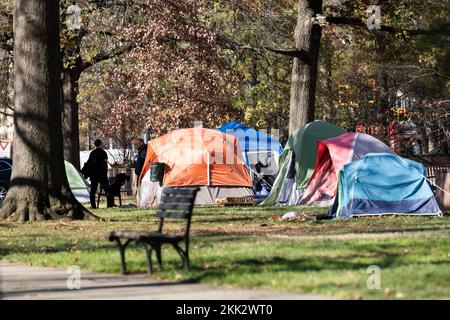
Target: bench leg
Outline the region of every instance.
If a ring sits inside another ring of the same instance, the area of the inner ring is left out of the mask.
[[[132,240],[127,240],[123,245],[121,242],[119,238],[116,239],[116,240],[118,244],[120,254],[121,262],[121,273],[123,274],[127,274],[126,267],[125,252],[126,248],[128,245]]]
[[[189,256],[189,238],[187,238],[186,241],[185,259],[184,267],[186,271],[187,270],[188,270],[190,265]]]
[[[183,267],[187,270],[189,269],[189,262],[188,251],[184,251],[178,244],[174,244],[173,243],[174,247],[180,256],[182,260]]]
[[[148,269],[148,273],[151,274],[153,273],[152,260],[152,255],[153,247],[151,245],[145,244],[144,243],[145,250],[146,248],[147,263]]]
[[[162,269],[162,261],[161,248],[161,244],[155,246],[156,256],[157,254],[158,270],[161,271]]]

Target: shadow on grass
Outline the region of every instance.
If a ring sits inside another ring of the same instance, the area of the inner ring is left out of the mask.
[[[13,254],[54,253],[61,253],[63,252],[70,253],[76,250],[77,251],[89,252],[101,250],[109,250],[114,248],[114,245],[109,243],[105,241],[92,241],[88,240],[73,242],[68,241],[63,243],[54,243],[49,242],[47,246],[41,242],[39,243],[35,243],[31,240],[25,245],[20,247],[15,245],[13,240],[13,245],[8,245],[3,242],[0,247],[0,256],[5,256]],[[20,236],[19,239],[23,241],[24,236]],[[25,236],[26,237],[33,238],[33,235]]]
[[[261,274],[285,272],[299,272],[306,273],[311,272],[332,271],[338,273],[352,271],[357,271],[361,270],[366,271],[370,264],[366,262],[360,262],[352,260],[352,256],[335,258],[323,257],[318,257],[303,259],[288,259],[281,257],[276,257],[267,260],[247,259],[235,260],[228,265],[203,267],[197,266],[193,266],[188,274],[189,276],[184,280],[190,283],[198,283],[207,278],[212,278],[221,279],[228,274],[230,274],[230,269],[233,269],[233,274],[240,276],[255,274]],[[391,256],[383,256],[375,257],[376,261],[376,265],[382,269],[386,269],[394,267],[400,267],[409,265],[409,263],[398,263],[396,254]],[[417,265],[426,265],[430,264],[435,265],[448,265],[448,260],[438,260],[428,263],[420,263]]]
[[[400,228],[402,227],[394,228],[384,228],[380,227],[380,229],[364,230],[359,229],[354,230],[348,229],[349,232],[344,232],[340,234],[351,233],[373,234],[394,233],[404,233],[415,232],[438,231],[443,231],[450,230],[450,225],[443,226],[439,226],[433,225],[431,226],[415,227],[411,228],[405,227],[407,228]]]
[[[173,286],[180,285],[180,282],[164,282],[150,283],[143,280],[143,283],[133,284],[129,284],[127,283],[119,285],[112,285],[92,286],[88,287],[84,286],[82,289],[74,291],[67,288],[53,288],[37,289],[21,290],[17,290],[5,291],[1,292],[0,298],[7,298],[5,297],[13,298],[16,296],[20,296],[45,292],[46,293],[67,292],[76,293],[81,295],[87,291],[98,290],[113,290],[117,289],[144,288],[160,287]]]

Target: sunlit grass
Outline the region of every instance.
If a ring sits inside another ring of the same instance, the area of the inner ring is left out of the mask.
[[[153,278],[239,287],[324,294],[342,298],[450,298],[450,218],[410,217],[364,218],[346,221],[292,222],[281,222],[276,217],[292,209],[315,214],[324,214],[327,210],[301,207],[287,209],[270,207],[206,207],[196,209],[193,220],[191,253],[192,267],[187,273],[180,266],[180,260],[173,248],[167,247],[163,252],[163,271],[155,274]],[[78,265],[83,269],[101,272],[120,273],[120,268],[118,251],[114,244],[107,241],[107,236],[111,230],[156,230],[158,221],[152,210],[127,209],[99,209],[94,212],[108,221],[48,222],[37,222],[21,224],[0,223],[0,253],[4,260],[34,265],[66,267],[70,265]],[[127,252],[128,269],[133,272],[146,272],[145,253],[141,247],[132,245]],[[369,290],[366,285],[368,276],[367,269],[371,264],[381,267],[381,289]],[[182,230],[182,223],[167,224],[170,231]]]

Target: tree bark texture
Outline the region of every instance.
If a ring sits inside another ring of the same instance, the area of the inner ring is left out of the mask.
[[[64,156],[65,160],[71,163],[79,170],[81,169],[80,164],[80,154],[79,131],[79,105],[77,100],[78,90],[78,82],[80,77],[80,73],[77,68],[67,70],[62,71],[62,120],[64,143]]]
[[[322,0],[299,0],[299,7],[298,18],[295,33],[295,45],[298,50],[306,53],[306,57],[302,59],[298,57],[294,58],[292,70],[291,90],[290,101],[290,109],[289,132],[290,134],[298,128],[314,120],[315,106],[315,97],[319,51],[321,38],[321,26],[314,23],[315,14],[322,14]]]
[[[15,107],[14,118],[13,167],[10,188],[0,212],[0,219],[16,221],[59,219],[80,219],[94,217],[77,202],[70,189],[65,172],[63,153],[63,141],[61,121],[60,79],[61,75],[61,66],[59,36],[59,0],[14,0],[14,73]]]

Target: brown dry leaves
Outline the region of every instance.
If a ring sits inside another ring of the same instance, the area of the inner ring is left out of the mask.
[[[235,112],[230,101],[234,93],[230,85],[237,79],[229,69],[227,59],[217,42],[216,34],[203,27],[199,20],[199,13],[202,9],[203,1],[184,1],[158,0],[148,2],[140,14],[141,20],[120,30],[122,38],[127,39],[135,44],[135,48],[124,57],[123,62],[105,77],[104,81],[114,87],[120,87],[123,91],[112,106],[110,115],[105,126],[112,133],[120,131],[124,128],[138,135],[142,133],[145,123],[152,134],[158,135],[177,128],[192,127],[194,121],[202,121],[205,127],[214,127]]]

